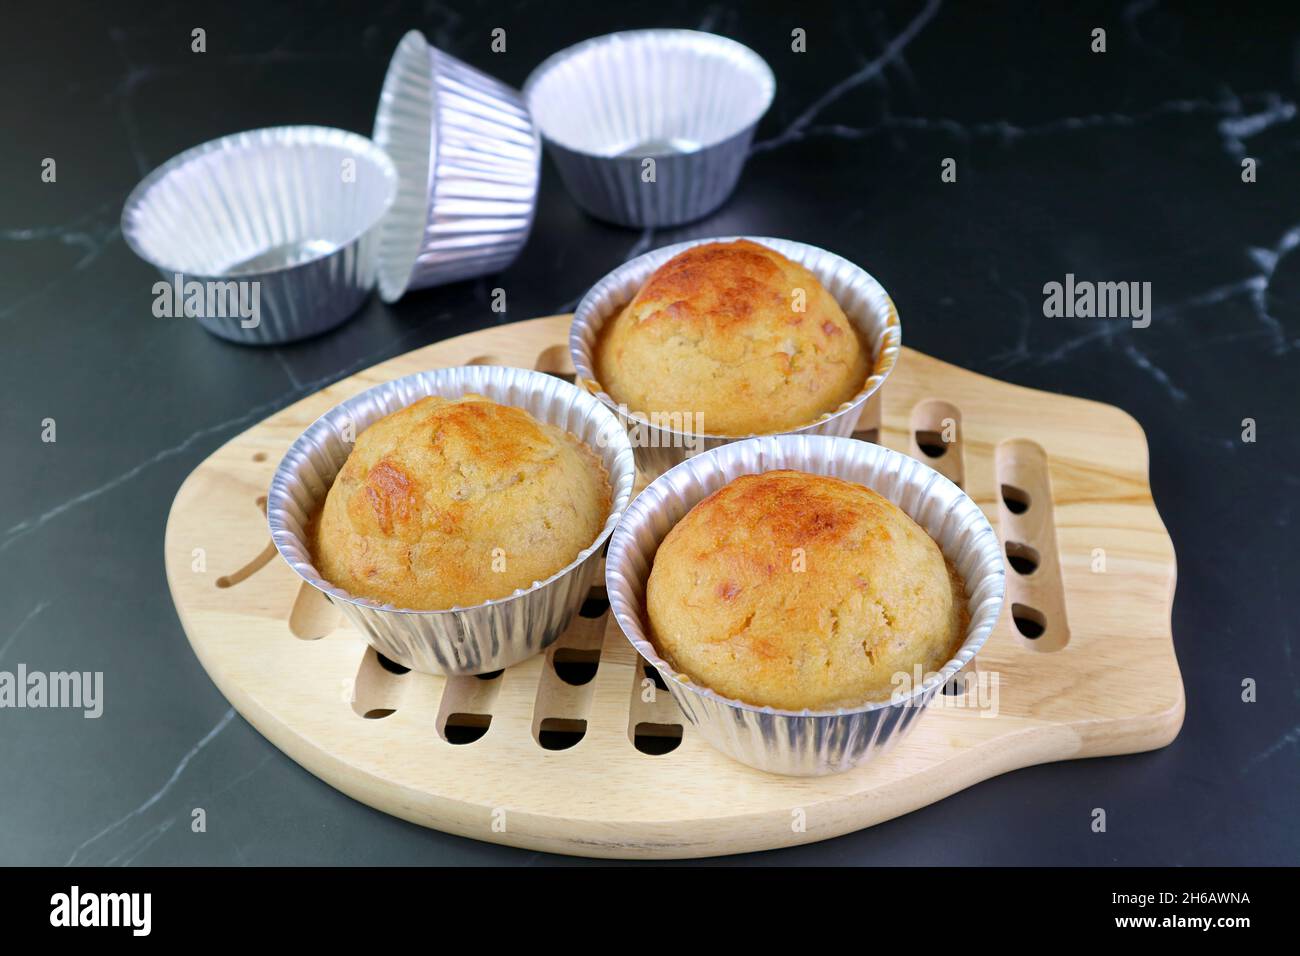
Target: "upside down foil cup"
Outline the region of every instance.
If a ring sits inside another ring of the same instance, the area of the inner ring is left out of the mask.
[[[539,653],[559,636],[585,600],[599,566],[602,549],[631,497],[635,471],[631,448],[619,421],[593,398],[561,379],[540,372],[506,367],[474,366],[446,368],[410,375],[367,390],[333,408],[314,423],[293,443],[276,470],[268,495],[267,512],[272,538],[280,554],[300,577],[336,605],[380,654],[426,674],[467,675],[495,672]],[[355,596],[327,582],[314,567],[306,530],[351,451],[354,438],[375,421],[430,394],[453,398],[472,392],[527,411],[538,420],[560,427],[584,441],[597,454],[608,474],[613,500],[600,535],[560,571],[512,594],[475,605],[435,611],[409,610]]]
[[[408,31],[395,51],[384,82],[374,128],[374,139],[395,161],[401,179],[395,206],[383,225],[379,253],[379,291],[385,302],[394,302],[407,291],[484,275],[509,267],[523,247],[531,230],[539,182],[541,145],[519,92],[428,44],[419,30]]]
[[[541,63],[525,81],[524,96],[567,188],[578,205],[597,218],[628,227],[673,226],[700,218],[716,210],[733,192],[746,160],[755,128],[771,104],[776,87],[772,71],[757,53],[731,39],[692,30],[657,29],[621,32],[594,38],[559,52]]]
[[[357,311],[375,283],[376,226],[392,206],[397,192],[397,171],[388,156],[367,138],[342,130],[311,126],[285,126],[242,132],[192,147],[155,169],[130,193],[122,213],[122,235],[133,251],[160,271],[174,288],[160,292],[163,314],[192,316],[213,335],[240,343],[266,345],[298,340],[333,328]]]
[[[645,411],[623,408],[604,391],[595,374],[595,352],[603,327],[631,301],[652,273],[674,256],[691,247],[707,243],[746,240],[768,246],[811,271],[840,306],[872,352],[871,372],[860,390],[851,400],[808,424],[784,433],[851,436],[865,404],[878,391],[895,367],[901,347],[901,328],[896,307],[880,283],[862,268],[833,253],[805,243],[767,237],[735,236],[694,240],[667,246],[630,260],[597,283],[579,303],[570,330],[569,346],[577,381],[618,414],[632,434],[639,469],[652,479],[694,454],[747,437],[697,434],[673,426],[674,421],[656,423]],[[690,414],[689,408],[669,411]]]
[[[993,629],[1005,596],[1005,570],[996,535],[980,508],[955,484],[917,460],[878,445],[845,438],[810,435],[785,435],[749,439],[721,447],[685,461],[656,480],[636,497],[616,529],[607,552],[606,585],[611,608],[618,623],[637,651],[660,672],[685,716],[711,745],[744,764],[772,773],[807,776],[844,772],[873,758],[900,739],[911,728],[940,689],[975,657]],[[933,538],[964,581],[971,619],[964,640],[954,658],[907,693],[896,693],[892,700],[827,711],[793,711],[757,706],[723,696],[674,671],[651,644],[645,608],[645,589],[657,548],[672,527],[700,500],[742,475],[787,468],[866,484],[901,508]]]

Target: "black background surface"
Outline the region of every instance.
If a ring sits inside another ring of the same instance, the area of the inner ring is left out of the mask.
[[[98,721],[67,711],[0,710],[0,863],[564,863],[572,860],[484,844],[410,826],[352,801],[303,771],[231,712],[190,651],[165,588],[161,541],[169,503],[185,476],[214,449],[271,412],[349,373],[423,344],[489,325],[567,310],[592,283],[632,254],[685,238],[732,234],[778,235],[824,246],[866,266],[897,301],[908,346],[988,375],[1122,406],[1147,429],[1154,494],[1179,556],[1174,633],[1188,698],[1183,734],[1162,752],[1018,770],[903,818],[823,844],[717,862],[1202,864],[1300,861],[1295,805],[1300,728],[1294,599],[1300,566],[1293,538],[1300,476],[1295,427],[1300,357],[1299,15],[1268,6],[1107,5],[843,4],[785,8],[658,1],[632,4],[438,4],[272,5],[6,4],[0,39],[0,449],[0,669],[104,671],[106,711]],[[597,224],[575,208],[547,160],[535,228],[521,259],[503,275],[410,295],[394,308],[373,299],[353,322],[322,338],[276,349],[243,349],[151,312],[156,273],[127,250],[117,225],[123,199],[147,171],[186,147],[238,129],[312,122],[368,133],[388,57],[406,29],[517,86],[547,54],[592,35],[635,26],[701,27],[737,38],[765,56],[777,76],[777,96],[735,197],[708,220],[646,234]],[[1041,288],[1069,272],[1083,279],[1152,282],[1155,312],[1150,329],[1114,320],[1044,318]],[[918,20],[918,32],[896,57],[879,60],[888,42]],[[497,285],[508,291],[509,314],[493,315],[487,297]],[[1241,156],[1258,159],[1258,183],[1241,182]],[[959,182],[940,183],[942,158],[958,159]],[[1093,27],[1108,30],[1108,52],[1088,51]],[[507,29],[508,53],[490,53],[489,32]],[[190,29],[207,30],[207,53],[190,53]],[[807,30],[808,53],[790,52],[792,28]],[[43,158],[57,159],[58,183],[40,182]],[[1241,703],[1242,679],[1258,681],[1258,703]],[[192,808],[207,810],[207,833],[190,832]],[[1094,807],[1107,809],[1108,832],[1090,832]],[[40,442],[45,417],[58,421],[58,443]],[[1240,440],[1245,417],[1258,421],[1258,442]]]

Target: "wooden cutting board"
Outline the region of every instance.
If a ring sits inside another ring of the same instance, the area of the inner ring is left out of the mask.
[[[321,595],[300,582],[271,545],[263,508],[272,473],[291,441],[329,407],[372,385],[423,369],[473,363],[523,366],[572,377],[567,348],[568,316],[555,316],[485,330],[427,346],[345,379],[273,415],[220,448],[186,479],[171,508],[165,542],[168,582],[183,626],[204,668],[241,715],[285,753],[332,786],[379,810],[443,831],[531,849],[597,857],[684,858],[745,852],[823,840],[903,814],[998,774],[1041,762],[1158,749],[1176,737],[1184,715],[1184,693],[1172,641],[1170,617],[1176,570],[1173,548],[1151,497],[1145,436],[1134,419],[1114,407],[1001,383],[906,349],[879,399],[866,408],[858,435],[922,458],[963,486],[996,526],[1008,552],[1008,595],[1002,618],[982,652],[971,684],[950,688],[893,751],[855,771],[827,778],[786,778],[752,770],[711,749],[686,725],[667,691],[659,691],[614,622],[598,586],[572,627],[548,652],[487,680],[403,673],[377,656]]]

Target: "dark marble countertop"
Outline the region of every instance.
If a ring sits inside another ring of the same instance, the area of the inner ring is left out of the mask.
[[[763,13],[758,6],[656,2],[552,6],[535,2],[478,6],[400,1],[295,7],[237,1],[213,7],[27,4],[5,14],[0,207],[0,441],[0,669],[103,671],[104,713],[98,720],[67,710],[0,710],[0,863],[572,863],[421,829],[357,804],[299,768],[231,711],[186,643],[163,577],[162,536],[170,501],[186,475],[215,448],[279,407],[374,362],[474,328],[567,310],[597,278],[633,254],[683,238],[732,234],[779,235],[824,246],[866,266],[894,295],[910,347],[991,376],[1121,406],[1146,428],[1155,498],[1178,551],[1179,581],[1172,621],[1188,702],[1180,737],[1160,752],[1039,767],[1009,773],[897,820],[825,843],[736,859],[761,863],[1162,864],[1299,863],[1300,688],[1295,657],[1300,454],[1294,428],[1300,390],[1300,18],[1262,5],[1223,16],[1153,2],[1072,5],[1069,15],[1027,6],[869,2]],[[123,244],[118,221],[125,195],[147,171],[188,146],[244,128],[312,122],[369,133],[385,65],[407,29],[517,86],[547,54],[586,37],[635,26],[686,26],[722,32],[750,45],[771,63],[779,87],[736,195],[716,215],[683,228],[633,233],[589,220],[572,204],[547,160],[534,233],[520,260],[502,275],[409,295],[393,308],[374,300],[340,330],[293,346],[256,350],[225,344],[186,321],[152,316],[154,272]],[[1043,315],[1043,285],[1066,277],[1151,283],[1151,324]],[[508,289],[508,314],[489,310],[489,288]],[[1090,831],[1092,807],[1108,808],[1107,833]],[[490,30],[505,27],[508,53],[490,52]],[[942,159],[957,159],[958,182],[940,182]],[[190,52],[192,28],[206,29],[207,53]],[[808,52],[790,51],[793,28],[807,30]],[[1091,30],[1106,29],[1106,53],[1090,52]],[[206,809],[207,832],[191,832],[192,808]],[[57,159],[57,182],[41,182],[44,158]],[[1256,160],[1256,182],[1242,182],[1242,159]],[[57,442],[42,442],[43,420],[56,420]],[[1245,679],[1257,682],[1257,703],[1241,701]],[[1256,421],[1257,441],[1241,440],[1245,418]]]

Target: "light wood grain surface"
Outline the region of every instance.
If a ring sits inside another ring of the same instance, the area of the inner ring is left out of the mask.
[[[1040,762],[1150,750],[1171,742],[1183,722],[1184,696],[1169,625],[1176,567],[1172,546],[1150,495],[1145,437],[1134,419],[1111,406],[1006,385],[906,349],[880,400],[864,411],[863,432],[879,424],[882,444],[919,457],[947,419],[956,419],[943,456],[930,462],[959,481],[985,511],[1027,574],[1010,569],[1004,615],[977,660],[977,687],[942,698],[893,751],[857,770],[832,777],[797,779],[758,773],[714,751],[686,726],[667,692],[648,692],[640,661],[609,615],[579,618],[553,649],[490,680],[392,673],[320,595],[304,586],[270,546],[263,501],[275,466],[296,435],[328,408],[371,385],[427,368],[472,363],[508,364],[570,374],[566,346],[569,316],[556,316],[486,330],[424,347],[341,381],[272,416],[223,446],[193,472],[176,495],[166,530],[165,561],[173,599],[194,651],[220,690],[252,725],[302,766],[355,799],[415,823],[474,838],[568,854],[628,858],[697,857],[766,849],[825,839],[898,816],[998,774]]]

